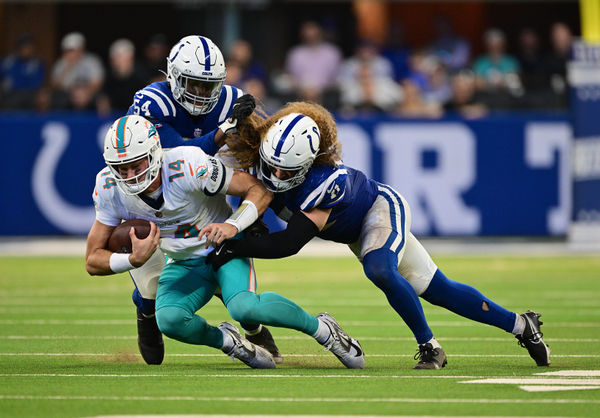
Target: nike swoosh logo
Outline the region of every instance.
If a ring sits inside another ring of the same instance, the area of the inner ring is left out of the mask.
[[[357,340],[355,344],[355,340],[351,339],[350,340],[350,345],[355,348],[356,352],[357,352],[355,356],[356,357],[361,357],[363,354],[362,349]]]

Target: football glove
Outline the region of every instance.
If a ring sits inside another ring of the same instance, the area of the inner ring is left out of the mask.
[[[234,250],[232,248],[234,243],[230,240],[226,240],[220,245],[215,249],[208,254],[206,258],[206,263],[212,265],[213,271],[217,271],[220,267],[236,257]]]
[[[230,117],[223,122],[219,127],[225,134],[233,133],[236,129],[239,123],[240,123],[249,116],[251,115],[256,107],[256,103],[254,97],[249,94],[244,94],[235,101]]]

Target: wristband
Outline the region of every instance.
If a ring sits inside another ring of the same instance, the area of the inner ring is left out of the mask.
[[[244,200],[236,211],[226,220],[224,222],[235,226],[238,230],[240,232],[254,223],[258,218],[258,213],[257,209],[255,205],[252,201],[248,200]]]
[[[130,263],[129,258],[130,254],[112,253],[109,260],[110,269],[115,273],[120,273],[125,272],[136,268]]]

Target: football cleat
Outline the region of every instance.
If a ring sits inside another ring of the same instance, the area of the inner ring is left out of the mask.
[[[234,359],[236,358],[252,368],[265,369],[271,369],[276,367],[275,363],[270,353],[265,349],[248,341],[247,339],[243,338],[236,327],[229,323],[223,322],[217,327],[222,331],[229,334],[233,339],[234,343],[232,348],[228,351],[223,350],[223,352]]]
[[[444,367],[447,363],[447,359],[446,355],[444,351],[441,347],[436,348],[435,349],[431,343],[427,343],[423,344],[420,344],[417,352],[414,357],[415,360],[419,360],[417,364],[412,369],[440,369]]]
[[[267,350],[271,355],[276,364],[279,364],[283,362],[283,358],[277,347],[271,334],[268,328],[261,324],[261,330],[257,334],[249,335],[246,331],[245,335],[246,339],[252,343],[261,347]]]
[[[360,344],[356,339],[352,338],[343,330],[332,316],[325,312],[318,315],[318,319],[324,322],[330,330],[331,334],[328,340],[324,343],[325,349],[331,351],[347,368],[354,369],[360,369],[364,368],[364,353]]]
[[[538,366],[546,366],[550,365],[550,349],[548,345],[546,345],[542,338],[543,335],[540,328],[543,323],[539,319],[541,315],[530,310],[520,315],[525,321],[525,327],[522,334],[515,336],[518,340],[519,345],[527,349],[530,355],[535,361]]]
[[[138,347],[144,361],[148,364],[153,365],[157,365],[161,364],[164,358],[164,345],[162,335],[157,325],[156,318],[154,315],[150,317],[144,316],[138,307],[137,315]]]

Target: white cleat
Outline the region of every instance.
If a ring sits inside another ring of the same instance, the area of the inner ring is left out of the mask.
[[[343,330],[332,316],[325,312],[318,315],[318,319],[324,322],[329,328],[331,332],[331,335],[327,341],[323,344],[327,350],[331,351],[347,368],[354,369],[360,369],[364,368],[364,353],[360,344],[356,339],[352,338]]]
[[[228,352],[223,351],[229,356],[236,358],[252,368],[263,369],[272,369],[276,367],[276,365],[270,353],[263,348],[250,342],[246,339],[242,337],[240,333],[236,327],[229,323],[223,322],[217,327],[227,333],[233,338],[234,344],[231,350]]]

